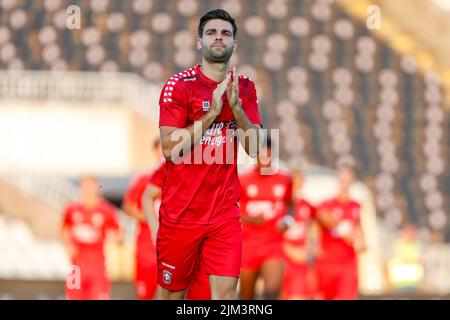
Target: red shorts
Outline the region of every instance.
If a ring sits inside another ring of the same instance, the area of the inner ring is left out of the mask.
[[[103,262],[100,260],[98,264],[84,263],[73,264],[79,267],[79,272],[75,272],[68,275],[65,285],[66,300],[106,300],[110,298],[110,282],[106,275],[106,271],[103,267]]]
[[[209,277],[205,270],[204,264],[200,261],[199,261],[197,270],[193,276],[187,290],[186,294],[185,299],[190,300],[211,300],[211,294],[210,290]]]
[[[283,299],[312,299],[315,295],[315,290],[316,282],[314,270],[306,264],[301,264],[295,263],[288,259],[285,259],[285,271],[283,283],[282,292]]]
[[[158,230],[157,243],[158,282],[164,289],[172,291],[180,291],[186,289],[190,283],[192,278],[195,273],[198,260],[201,258],[206,274],[213,275],[234,277],[238,278],[240,273],[240,267],[242,256],[242,229],[240,217],[235,217],[224,222],[207,225],[181,224],[169,224],[161,223]]]
[[[265,261],[272,260],[284,260],[284,255],[281,241],[276,241],[272,243],[267,244],[263,244],[258,241],[248,240],[244,240],[243,245],[243,250],[242,265],[241,267],[243,271],[257,271]]]
[[[156,251],[153,242],[149,225],[140,223],[139,226],[138,234],[136,238],[136,259],[135,282],[135,286],[138,299],[143,300],[150,300],[154,298],[155,293],[157,286],[157,272]]]
[[[326,300],[354,300],[358,298],[358,283],[357,266],[356,261],[352,260],[346,262],[333,263],[329,262],[317,262],[315,267],[318,280],[318,292],[321,297]]]

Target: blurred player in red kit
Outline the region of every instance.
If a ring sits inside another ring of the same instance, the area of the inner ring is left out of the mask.
[[[358,298],[358,280],[357,255],[359,251],[365,250],[365,246],[364,237],[360,222],[360,204],[349,198],[349,190],[354,180],[354,174],[353,169],[349,166],[342,166],[338,170],[339,191],[337,197],[324,202],[318,208],[316,218],[320,227],[320,235],[321,241],[319,252],[319,257],[316,263],[316,270],[318,278],[319,293],[323,299],[329,300],[333,299],[338,300],[353,300]]]
[[[285,272],[282,293],[282,299],[295,300],[313,299],[315,296],[317,281],[312,263],[316,255],[315,230],[314,226],[315,208],[306,200],[302,198],[300,192],[303,186],[304,176],[299,172],[293,170],[293,195],[295,203],[294,217],[288,229],[284,234],[284,238],[283,249],[285,257]]]
[[[154,298],[157,286],[157,274],[156,251],[153,235],[156,230],[154,225],[158,218],[157,212],[160,201],[160,193],[165,173],[165,161],[163,160],[159,137],[154,143],[152,147],[154,153],[157,159],[160,159],[159,164],[151,172],[140,175],[131,181],[129,188],[124,197],[123,211],[138,220],[135,250],[136,253],[135,258],[135,286],[137,295],[140,300],[149,300]],[[151,226],[153,225],[153,233]]]
[[[283,169],[269,174],[261,174],[261,168],[271,166],[271,143],[269,139],[266,148],[258,156],[256,166],[248,172],[240,176],[241,188],[241,198],[240,202],[241,212],[241,219],[243,223],[243,255],[241,271],[240,298],[246,300],[254,298],[255,285],[260,275],[264,282],[264,299],[278,299],[284,274],[283,251],[282,247],[283,239],[283,233],[287,227],[284,219],[292,205],[292,176]]]
[[[107,276],[105,263],[104,246],[106,240],[116,241],[120,241],[121,235],[119,225],[117,212],[113,205],[109,203],[101,197],[98,181],[93,176],[83,176],[80,180],[80,194],[81,198],[79,202],[69,203],[65,210],[63,220],[62,236],[70,256],[72,265],[79,270],[73,276],[81,277],[78,279],[67,279],[66,284],[66,296],[68,300],[90,300],[109,299],[110,286],[110,282]]]
[[[123,208],[126,213],[134,217],[138,220],[138,228],[136,238],[136,259],[135,284],[137,295],[140,300],[149,300],[155,298],[155,294],[157,286],[157,274],[156,251],[154,243],[154,237],[157,233],[159,216],[158,212],[160,204],[160,194],[165,174],[165,160],[162,156],[162,152],[159,138],[153,143],[153,151],[157,159],[161,159],[156,167],[149,173],[142,174],[133,180],[124,198],[124,203]],[[201,265],[199,264],[196,269],[197,270],[188,288],[186,299],[199,300],[206,300],[210,299],[210,290],[208,281],[208,277]]]
[[[236,288],[239,275],[242,251],[242,229],[238,204],[239,198],[239,181],[237,171],[237,139],[241,142],[248,154],[250,142],[229,134],[239,129],[244,132],[251,131],[256,133],[261,124],[254,82],[229,68],[229,61],[237,45],[236,37],[237,29],[234,19],[224,10],[215,9],[202,16],[198,28],[197,48],[202,51],[202,64],[173,76],[165,84],[160,97],[160,130],[163,153],[167,161],[166,174],[161,193],[160,221],[157,239],[158,283],[162,286],[161,299],[182,299],[200,260],[209,278],[212,299],[236,299]],[[257,149],[251,155],[256,156]]]

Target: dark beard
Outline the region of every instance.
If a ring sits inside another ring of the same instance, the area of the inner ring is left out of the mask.
[[[203,56],[206,60],[207,61],[213,63],[227,63],[230,59],[233,53],[233,48],[225,48],[224,52],[218,55],[214,55],[210,49],[206,48],[207,49],[203,51]]]

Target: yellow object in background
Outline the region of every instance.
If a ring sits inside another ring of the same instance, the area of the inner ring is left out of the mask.
[[[388,264],[388,274],[390,283],[397,289],[406,288],[418,288],[421,284],[424,274],[424,269],[421,262],[421,249],[419,243],[414,241],[407,241],[403,239],[398,239],[394,248],[394,255]]]

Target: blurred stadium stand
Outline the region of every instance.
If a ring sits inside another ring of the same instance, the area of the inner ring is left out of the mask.
[[[149,137],[156,135],[159,91],[164,81],[172,74],[186,69],[200,60],[195,46],[197,22],[200,15],[211,8],[222,7],[237,17],[239,47],[231,62],[256,82],[265,128],[280,128],[281,142],[281,157],[290,164],[312,172],[315,166],[334,168],[340,162],[355,162],[359,177],[371,190],[377,219],[379,248],[387,248],[396,236],[398,228],[408,221],[420,226],[420,240],[427,244],[425,268],[432,291],[443,293],[450,292],[450,259],[449,240],[450,188],[449,151],[450,110],[444,99],[446,92],[439,75],[431,71],[424,71],[413,57],[400,53],[368,30],[364,24],[331,0],[290,1],[286,0],[207,0],[172,0],[90,0],[2,0],[0,4],[0,70],[0,112],[11,114],[20,107],[31,107],[23,117],[2,119],[32,119],[37,106],[45,109],[52,103],[68,112],[77,107],[87,114],[94,110],[104,110],[98,116],[104,118],[114,110],[124,110],[131,121],[119,124],[111,118],[111,126],[106,128],[101,142],[108,146],[96,152],[93,141],[88,149],[79,147],[80,153],[88,151],[92,158],[99,157],[101,161],[77,170],[90,170],[102,175],[128,178],[148,165],[149,154],[141,151],[149,146]],[[48,204],[56,202],[58,208],[73,194],[64,183],[46,187],[50,182],[48,175],[55,172],[66,180],[77,174],[74,163],[88,163],[81,158],[43,168],[43,163],[50,158],[64,160],[65,150],[58,156],[58,150],[51,151],[43,136],[38,132],[20,136],[23,144],[8,143],[10,129],[4,129],[5,147],[0,151],[3,161],[0,165],[3,181],[24,190],[35,184],[33,191]],[[66,29],[66,7],[73,4],[81,6],[82,29]],[[25,152],[34,133],[43,139],[36,141],[35,158]],[[21,177],[40,170],[44,176],[39,180]],[[137,135],[135,129],[139,123],[151,123],[151,129],[142,129]],[[36,148],[45,149],[51,156],[43,157]],[[137,136],[122,142],[119,136]],[[77,132],[82,127],[73,126],[71,130]],[[379,252],[386,260],[389,253]],[[61,139],[67,139],[62,128]],[[35,239],[29,235],[21,235],[28,239]]]

